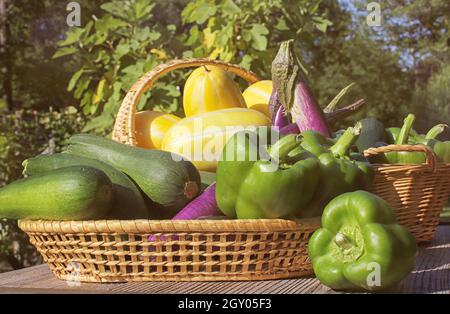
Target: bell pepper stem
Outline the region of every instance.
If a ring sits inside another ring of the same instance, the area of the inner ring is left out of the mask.
[[[288,156],[289,153],[295,148],[299,145],[299,143],[295,134],[290,134],[285,136],[280,139],[269,148],[268,147],[268,151],[270,155],[275,161],[280,162],[284,161]]]
[[[350,239],[345,235],[342,233],[338,232],[335,237],[335,239],[334,239],[337,246],[343,249],[348,249],[352,247],[352,243]]]
[[[425,137],[425,139],[430,140],[430,139],[434,139],[442,133],[448,126],[447,124],[438,124],[429,130]]]
[[[362,127],[361,123],[358,122],[355,126],[356,127],[350,127],[346,129],[346,130],[338,140],[330,149],[331,152],[336,156],[343,157],[348,156],[350,148],[352,147],[358,138],[361,132]]]
[[[404,123],[396,140],[395,144],[399,145],[403,145],[408,143],[408,139],[414,122],[415,120],[415,115],[411,114],[407,114],[409,115],[404,119]]]

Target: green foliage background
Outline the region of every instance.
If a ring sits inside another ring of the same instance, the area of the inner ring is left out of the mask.
[[[6,5],[6,13],[0,16],[0,30],[5,36],[5,50],[0,58],[0,95],[12,94],[12,99],[0,98],[0,186],[21,177],[21,160],[45,151],[58,151],[71,134],[82,131],[108,135],[111,130],[117,111],[126,92],[143,73],[168,60],[176,58],[204,57],[215,58],[241,65],[270,80],[271,62],[281,41],[295,39],[296,48],[308,70],[312,88],[320,104],[325,105],[344,87],[353,82],[357,83],[341,101],[348,104],[359,98],[366,98],[367,104],[363,112],[340,123],[336,128],[346,125],[363,116],[374,116],[388,125],[398,125],[409,111],[418,116],[417,129],[422,132],[434,124],[450,122],[450,37],[449,33],[450,1],[401,0],[381,1],[382,26],[370,28],[366,22],[368,1],[344,0],[105,0],[96,1],[79,0],[82,12],[82,27],[68,27],[66,21],[66,2],[55,0],[30,1],[26,0],[0,0]],[[171,112],[182,116],[182,90],[188,71],[176,71],[161,78],[153,88],[142,97],[138,108]],[[38,258],[13,221],[2,221],[0,225],[0,268],[19,268],[38,262]]]

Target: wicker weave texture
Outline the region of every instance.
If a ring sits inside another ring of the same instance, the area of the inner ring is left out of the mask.
[[[440,214],[443,208],[448,201],[450,194],[450,164],[445,164],[437,163],[433,152],[427,146],[419,145],[391,145],[382,147],[369,149],[365,153],[366,156],[371,156],[383,153],[397,151],[414,151],[426,153],[427,159],[425,164],[417,165],[410,164],[404,165],[375,165],[376,174],[374,184],[373,192],[381,197],[389,203],[394,209],[399,223],[405,226],[415,237],[418,242],[427,242],[433,239],[440,218]]]
[[[307,254],[307,243],[310,236],[320,225],[319,219],[306,220],[302,223],[276,219],[274,220],[233,220],[173,221],[147,221],[143,220],[129,221],[64,222],[22,221],[18,225],[29,234],[31,243],[39,250],[56,277],[66,280],[88,282],[161,281],[207,281],[266,280],[312,275],[312,267]],[[195,228],[186,228],[189,224]],[[205,231],[199,232],[202,227]]]

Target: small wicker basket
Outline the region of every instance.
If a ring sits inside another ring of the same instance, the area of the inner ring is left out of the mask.
[[[440,219],[440,214],[443,208],[449,199],[450,193],[450,164],[437,163],[435,154],[429,147],[422,145],[390,145],[377,148],[371,148],[365,151],[365,156],[368,157],[389,152],[413,152],[423,152],[427,155],[425,164],[378,164],[374,165],[376,173],[374,183],[373,192],[384,199],[394,208],[399,223],[405,226],[415,237],[418,242],[426,242],[431,241],[434,237],[435,232]]]
[[[300,222],[279,219],[257,220],[234,220],[154,221],[144,220],[122,221],[89,221],[69,222],[21,221],[18,226],[30,236],[31,243],[36,246],[55,275],[60,279],[93,282],[156,281],[210,281],[233,280],[264,280],[296,277],[314,274],[307,252],[308,239],[315,230],[320,227],[320,219],[305,219]],[[136,82],[128,92],[121,105],[113,131],[113,139],[124,144],[136,146],[134,119],[140,96],[149,89],[159,77],[175,69],[212,65],[217,66],[241,77],[251,84],[260,80],[255,74],[238,66],[215,60],[203,59],[172,60],[148,72]]]

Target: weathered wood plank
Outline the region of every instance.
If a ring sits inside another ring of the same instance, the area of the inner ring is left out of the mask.
[[[83,283],[79,285],[70,285],[66,282],[55,278],[45,264],[12,272],[0,274],[0,293],[157,293],[170,294],[175,293],[188,294],[213,293],[236,294],[286,294],[309,293],[338,293],[320,284],[316,278],[304,278],[283,280],[235,282],[155,282],[104,284]],[[450,294],[450,226],[439,226],[434,242],[420,248],[415,269],[392,293],[445,293]]]

